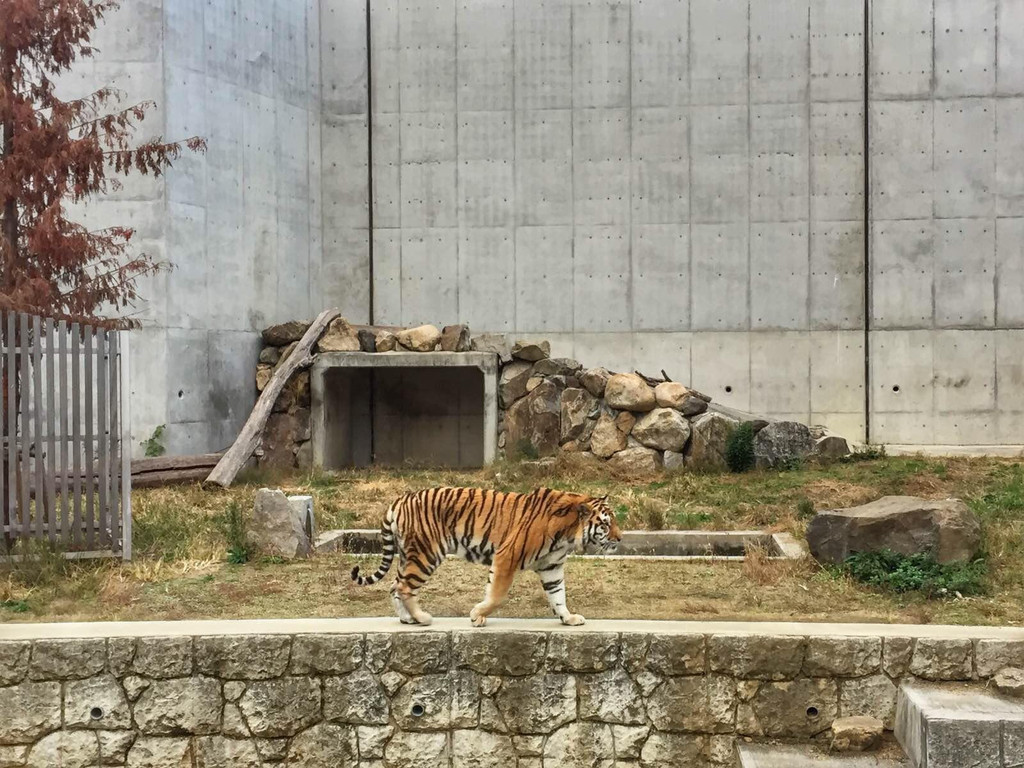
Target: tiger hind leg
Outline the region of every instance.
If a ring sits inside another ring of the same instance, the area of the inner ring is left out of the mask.
[[[412,617],[406,608],[404,603],[399,597],[397,593],[398,581],[396,577],[390,590],[390,596],[397,615],[402,624],[413,624],[417,623]]]
[[[394,594],[397,598],[396,606],[399,607],[399,617],[405,623],[417,623],[423,625],[428,625],[432,623],[432,615],[420,608],[417,595],[420,588],[424,585],[443,558],[443,555],[435,557],[419,556],[414,552],[408,551],[405,562],[400,565],[394,588]],[[402,611],[412,620],[407,621]]]

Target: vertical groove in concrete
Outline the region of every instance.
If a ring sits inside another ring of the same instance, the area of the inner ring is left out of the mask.
[[[862,279],[863,291],[864,427],[865,444],[870,444],[872,439],[871,382],[871,365],[870,342],[871,319],[871,179],[870,126],[870,70],[871,0],[864,0],[864,10],[862,47],[863,51],[862,93],[863,115],[863,269]]]
[[[371,0],[365,0],[366,45],[366,90],[367,112],[367,206],[368,228],[368,323],[373,325],[375,321],[374,236],[374,210],[373,147],[373,88],[371,8]],[[371,454],[372,450],[372,428],[371,430]]]

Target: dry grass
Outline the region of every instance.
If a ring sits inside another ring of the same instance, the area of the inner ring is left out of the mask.
[[[993,574],[985,597],[939,601],[878,593],[821,570],[812,563],[778,562],[754,550],[743,563],[694,563],[573,560],[568,567],[570,606],[592,618],[668,618],[1010,624],[1024,622],[1020,591],[1024,584],[1024,471],[1017,463],[995,460],[895,458],[740,475],[678,474],[643,483],[626,483],[570,458],[545,469],[527,464],[507,464],[476,472],[381,470],[284,477],[249,476],[229,491],[205,491],[197,485],[135,492],[135,562],[68,563],[50,558],[33,567],[0,565],[0,621],[389,615],[386,585],[359,589],[346,576],[357,558],[344,555],[321,556],[309,562],[285,564],[257,560],[241,567],[226,564],[226,510],[232,501],[249,510],[255,490],[266,485],[315,496],[320,528],[376,527],[390,499],[408,490],[436,485],[472,485],[524,491],[543,485],[608,495],[626,528],[744,529],[757,527],[803,535],[810,505],[818,509],[861,503],[886,494],[909,493],[936,498],[959,496],[973,505],[986,523],[986,547]],[[487,570],[451,560],[425,589],[424,605],[436,615],[466,615],[486,585]],[[501,616],[548,616],[548,608],[534,577],[521,575]]]

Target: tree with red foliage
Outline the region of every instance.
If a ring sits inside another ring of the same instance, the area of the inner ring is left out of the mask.
[[[0,153],[0,301],[11,307],[45,313],[92,317],[102,309],[123,310],[137,298],[136,280],[161,266],[146,255],[128,253],[133,230],[122,225],[93,231],[67,217],[64,205],[119,188],[119,177],[135,172],[159,176],[185,150],[202,151],[206,143],[199,137],[168,143],[159,138],[136,145],[131,141],[134,129],[154,105],[148,101],[123,107],[121,94],[109,86],[67,102],[55,96],[56,79],[80,60],[94,55],[89,36],[106,14],[118,7],[117,0],[0,0],[0,126],[3,132]]]

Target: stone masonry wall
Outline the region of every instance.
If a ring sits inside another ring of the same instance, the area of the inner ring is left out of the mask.
[[[1024,657],[1024,641],[882,637],[624,633],[593,631],[471,630],[324,634],[159,637],[0,641],[0,764],[3,768],[114,766],[137,768],[243,768],[279,764],[318,768],[486,768],[707,767],[731,765],[737,737],[809,740],[825,732],[836,716],[869,714],[892,726],[900,680],[984,680]]]

